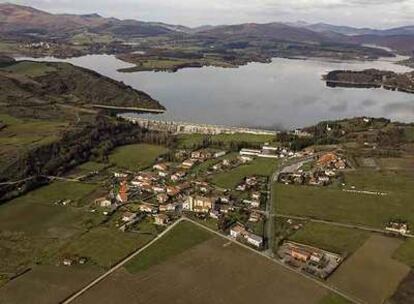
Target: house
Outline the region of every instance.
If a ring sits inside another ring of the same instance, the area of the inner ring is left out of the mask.
[[[231,164],[230,160],[226,159],[225,158],[222,162],[222,165],[225,167],[227,167],[231,165]]]
[[[166,203],[169,199],[169,196],[167,194],[163,193],[159,193],[158,195],[157,193],[157,197],[156,195],[158,203],[162,204]]]
[[[262,151],[261,150],[251,149],[241,149],[239,153],[239,154],[243,156],[243,155],[246,156],[257,156],[261,155]]]
[[[164,186],[160,185],[153,185],[152,187],[152,191],[156,193],[162,193],[166,192],[166,188]]]
[[[244,202],[242,203],[250,205],[252,208],[256,208],[260,207],[260,201],[252,200],[248,200],[246,199],[242,201]]]
[[[179,207],[178,203],[167,203],[169,204],[165,204],[159,205],[159,211],[162,212],[173,212],[177,211],[178,205]]]
[[[124,212],[122,216],[122,221],[125,222],[129,222],[135,219],[137,215],[135,214],[137,213],[128,212]]]
[[[112,202],[105,197],[100,197],[102,198],[97,198],[95,201],[95,205],[99,205],[98,206],[106,208],[111,206],[112,204]]]
[[[211,197],[197,196],[188,196],[186,200],[183,205],[183,209],[188,211],[192,211],[202,213],[208,213],[213,207],[215,200],[215,199]]]
[[[154,214],[158,212],[158,208],[156,206],[146,203],[142,203],[139,207],[140,211],[147,213],[149,213]]]
[[[195,165],[197,161],[193,159],[188,159],[184,161],[181,165],[181,167],[186,169],[190,169]]]
[[[260,214],[256,212],[251,212],[253,213],[250,213],[249,221],[255,223],[259,222],[261,218],[261,215]]]
[[[261,197],[261,193],[259,192],[253,192],[251,195],[251,199],[254,200],[259,201]]]
[[[250,186],[254,186],[257,185],[258,181],[257,183],[257,178],[255,177],[246,177],[245,181],[246,185]]]
[[[235,224],[230,230],[230,236],[234,238],[243,237],[245,236],[247,232],[245,228],[245,227],[240,224]]]
[[[164,225],[168,224],[169,220],[169,217],[167,215],[163,214],[158,214],[154,216],[154,224],[159,225]]]
[[[180,193],[181,189],[179,187],[175,186],[167,186],[166,191],[167,189],[167,194],[172,197],[174,197],[178,195]]]
[[[253,161],[253,158],[249,156],[245,155],[241,155],[239,158],[239,160],[243,163],[248,163]]]
[[[204,149],[200,149],[202,150],[195,151],[191,153],[191,158],[199,160],[206,160],[212,157],[212,153]]]
[[[114,177],[124,179],[128,177],[128,174],[127,173],[119,172],[113,172]]]
[[[72,266],[73,262],[73,260],[68,258],[65,258],[63,261],[63,265],[66,266]]]
[[[334,165],[336,169],[343,170],[346,168],[346,162],[344,160],[340,159],[334,164],[336,165]]]
[[[246,184],[243,183],[243,184],[238,185],[236,188],[236,190],[241,191],[245,191],[246,189]]]
[[[410,231],[407,224],[406,223],[396,222],[391,222],[386,226],[385,230],[391,232],[397,233],[403,235],[409,234],[410,232]]]
[[[262,247],[263,245],[263,238],[260,236],[250,233],[248,235],[247,233],[246,239],[248,243],[258,248]]]
[[[226,155],[227,152],[225,151],[219,151],[215,153],[214,154],[214,158],[218,158]]]
[[[290,253],[289,251],[290,256],[298,260],[303,262],[307,262],[310,258],[312,253],[304,249],[297,247],[294,246],[290,247]]]
[[[153,167],[154,170],[162,171],[166,172],[164,171],[168,171],[168,165],[164,163],[157,163],[159,164],[155,164]]]
[[[168,172],[164,171],[158,171],[158,174],[159,176],[164,178],[168,176]]]
[[[324,260],[325,255],[323,253],[317,252],[313,252],[310,257],[310,259],[311,261],[319,264],[320,263]]]
[[[211,210],[209,214],[210,217],[214,219],[218,219],[220,214],[221,213],[217,210]]]
[[[122,203],[126,203],[128,200],[128,193],[127,195],[128,188],[127,183],[128,182],[124,181],[120,183],[120,185],[117,195],[116,193],[116,198],[118,202]]]
[[[182,171],[177,171],[177,172],[172,175],[171,175],[170,179],[175,182],[179,181],[185,177],[186,176],[186,172]]]

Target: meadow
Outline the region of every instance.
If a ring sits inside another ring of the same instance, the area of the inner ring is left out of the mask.
[[[217,174],[212,177],[212,183],[220,187],[227,189],[234,189],[245,177],[252,176],[270,176],[275,171],[277,167],[278,161],[274,159],[256,158],[251,163],[239,166],[239,167]]]
[[[109,161],[113,164],[119,168],[130,170],[141,170],[151,166],[156,160],[160,156],[168,152],[168,149],[162,146],[153,145],[145,144],[134,144],[120,147],[115,149],[109,156]]]

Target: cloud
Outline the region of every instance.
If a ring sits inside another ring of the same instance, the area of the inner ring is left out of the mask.
[[[149,21],[157,21],[194,26],[206,24],[226,24],[233,23],[256,22],[293,21],[302,20],[310,22],[323,22],[359,26],[367,26],[381,28],[409,24],[414,14],[414,0],[254,0],[145,0],[13,0],[7,1],[32,6],[53,12],[88,13],[96,12],[108,17],[131,18]],[[371,16],[381,16],[381,18],[371,18]]]

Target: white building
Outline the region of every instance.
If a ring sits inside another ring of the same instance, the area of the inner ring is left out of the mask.
[[[258,248],[262,247],[263,245],[263,238],[254,234],[249,233],[246,238],[247,242],[252,245]]]

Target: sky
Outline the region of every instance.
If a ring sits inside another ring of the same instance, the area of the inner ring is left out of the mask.
[[[302,21],[314,23],[319,22],[360,27],[387,28],[414,24],[414,0],[11,0],[5,1],[1,1],[31,6],[54,13],[74,13],[78,14],[93,13],[98,13],[106,17],[114,17],[122,19],[135,19],[145,21],[158,21],[173,24],[180,24],[190,26],[229,24],[252,22],[264,23],[269,22],[291,22]]]

